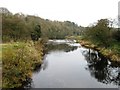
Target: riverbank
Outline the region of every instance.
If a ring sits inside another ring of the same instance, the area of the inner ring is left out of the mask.
[[[38,69],[34,72],[33,73],[32,81],[33,81],[31,85],[33,89],[34,88],[117,88],[119,83],[119,77],[118,72],[119,72],[118,68],[120,68],[117,66],[113,64],[115,63],[109,63],[107,59],[103,57],[103,55],[97,53],[96,50],[88,50],[88,49],[84,47],[79,47],[81,46],[80,44],[75,42],[75,40],[71,40],[71,41],[64,39],[66,40],[49,40],[46,47],[47,50],[46,55],[45,54],[43,65],[42,63],[41,68],[36,68]],[[96,60],[98,61],[95,61]]]
[[[35,68],[37,65],[42,63],[43,54],[43,50],[44,46],[42,42],[43,41],[39,41],[33,42],[34,41],[29,41],[27,42],[14,42],[10,43],[2,44],[2,87],[4,88],[8,88],[21,87],[25,82],[26,81],[30,78],[31,78],[32,74],[32,72]]]
[[[94,44],[91,42],[87,40],[81,40],[83,39],[79,40],[79,41],[82,47],[83,46],[87,48],[90,48],[96,50],[102,54],[107,58],[108,58],[113,62],[119,63],[120,65],[120,55],[114,50],[116,49],[113,50],[112,48],[108,48],[97,46],[99,45]]]

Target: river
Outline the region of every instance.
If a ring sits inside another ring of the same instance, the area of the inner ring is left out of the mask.
[[[120,84],[119,78],[120,79],[119,67],[115,65],[103,56],[96,51],[82,47],[80,44],[75,42],[75,40],[71,41],[65,40],[49,40],[47,44],[46,45],[47,50],[46,51],[42,65],[36,69],[33,73],[32,80],[32,88],[118,88],[118,84],[119,86]]]

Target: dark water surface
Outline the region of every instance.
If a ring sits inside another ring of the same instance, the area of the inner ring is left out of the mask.
[[[40,68],[36,68],[38,69],[33,73],[32,82],[32,87],[35,88],[118,88],[118,86],[120,83],[120,76],[119,67],[113,64],[107,59],[97,52],[80,46],[80,44],[73,42],[75,41],[56,40],[50,40],[46,46],[47,50],[46,54],[44,58],[43,63]]]

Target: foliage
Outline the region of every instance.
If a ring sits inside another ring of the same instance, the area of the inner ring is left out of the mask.
[[[34,32],[31,33],[31,37],[33,41],[38,41],[38,40],[41,36],[41,29],[40,25],[36,25]]]
[[[120,30],[116,28],[110,27],[110,21],[107,19],[102,19],[98,21],[97,24],[90,27],[89,28],[88,26],[84,32],[84,36],[83,34],[84,39],[96,45],[97,47],[104,48],[103,50],[99,50],[106,56],[112,57],[112,59],[116,59],[117,62],[118,60],[118,59],[120,56],[120,37],[119,33],[120,35]],[[115,56],[119,57],[117,58],[117,60]],[[116,55],[113,57],[111,56]]]
[[[64,39],[66,35],[67,36],[73,36],[73,35],[77,36],[81,34],[81,33],[84,29],[83,27],[79,26],[73,22],[67,21],[62,22],[56,21],[51,21],[47,19],[46,20],[36,16],[29,15],[25,15],[20,13],[12,14],[13,13],[9,14],[5,13],[2,16],[2,27],[3,25],[2,32],[3,35],[2,36],[3,42],[17,41],[30,40],[32,36],[32,39],[37,40],[38,40],[39,37],[47,37],[51,39]]]
[[[118,42],[120,42],[120,30],[119,29],[113,32],[113,38]]]
[[[106,48],[111,46],[111,44],[117,42],[115,41],[119,41],[119,35],[118,35],[120,31],[116,29],[109,26],[109,20],[107,19],[102,19],[97,21],[99,22],[97,24],[90,27],[87,27],[85,31],[84,32],[84,36],[83,34],[84,38],[85,38],[93,42],[93,43],[97,43],[99,45],[106,47]]]
[[[109,46],[110,37],[110,33],[109,22],[107,19],[102,19],[98,21],[97,25],[90,27],[88,27],[85,33],[86,33],[86,38],[87,38],[93,41],[94,42],[96,42],[100,44],[101,45],[105,46],[105,47]]]
[[[42,44],[39,42],[35,42],[35,44],[31,41],[28,43],[21,43],[23,42],[17,43],[12,43],[3,45],[2,60],[3,60],[2,63],[3,63],[2,67],[3,71],[2,74],[2,78],[3,88],[10,88],[19,87],[23,85],[23,82],[27,81],[27,79],[31,78],[32,74],[32,70],[36,67],[34,66],[41,63],[42,55]]]

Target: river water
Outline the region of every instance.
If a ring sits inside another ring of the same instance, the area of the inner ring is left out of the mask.
[[[32,77],[32,87],[35,88],[118,88],[118,85],[120,85],[120,78],[119,67],[115,65],[96,51],[82,47],[80,44],[75,42],[75,40],[71,41],[65,40],[49,40],[47,44],[46,45],[46,52],[42,65],[35,70]]]

